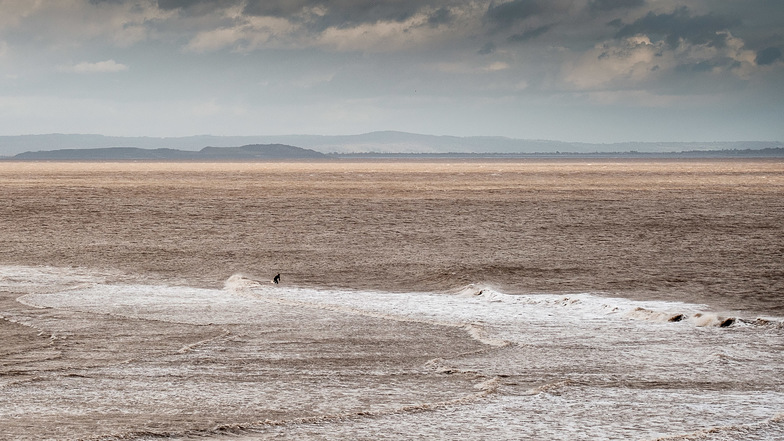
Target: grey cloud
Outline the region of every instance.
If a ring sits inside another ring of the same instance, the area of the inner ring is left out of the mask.
[[[544,34],[550,30],[554,25],[546,25],[544,26],[538,27],[524,32],[519,34],[515,34],[509,37],[508,37],[507,41],[514,43],[519,42],[523,42],[531,40],[536,38]]]
[[[197,7],[212,10],[220,9],[238,4],[240,0],[158,0],[158,7],[164,10],[185,9]]]
[[[165,10],[169,10],[181,8],[184,9],[195,7],[207,7],[210,9],[219,9],[237,4],[239,0],[158,0],[158,8]]]
[[[547,10],[547,3],[539,0],[514,0],[509,2],[498,4],[492,3],[488,8],[486,15],[491,22],[502,27],[507,27],[533,16],[543,13]]]
[[[592,0],[589,4],[589,8],[593,11],[608,11],[617,9],[641,7],[645,4],[645,0]]]
[[[675,67],[675,72],[680,73],[701,73],[710,72],[718,67],[738,67],[738,61],[726,58],[720,58],[715,60],[706,60],[694,63],[684,63]]]
[[[496,49],[496,45],[492,42],[487,42],[478,52],[478,54],[483,55],[488,55],[493,53]]]
[[[652,12],[630,24],[623,26],[616,34],[616,38],[624,38],[639,34],[644,34],[656,39],[665,41],[671,47],[676,47],[683,40],[696,44],[708,44],[719,47],[724,47],[726,40],[726,34],[719,33],[741,23],[739,19],[734,19],[712,14],[697,16],[691,16],[687,7],[682,7],[669,14],[656,14]]]
[[[158,8],[162,10],[181,10],[184,15],[189,16],[204,16],[209,15],[221,10],[240,4],[242,0],[158,0]]]
[[[779,60],[782,60],[782,52],[779,48],[775,47],[769,47],[758,52],[755,61],[759,65],[769,65],[774,63]]]
[[[318,28],[339,27],[349,27],[364,23],[375,23],[381,21],[403,22],[422,10],[436,8],[437,12],[431,16],[431,24],[450,19],[449,11],[443,7],[447,2],[423,2],[415,0],[399,0],[380,2],[372,0],[249,0],[243,12],[249,15],[282,17],[291,18],[306,11],[305,9],[319,7],[325,11],[324,15],[310,17],[311,24]]]
[[[206,0],[156,0],[151,3],[154,4],[160,9],[165,10],[171,10],[179,8],[185,8],[197,4],[210,3]],[[87,3],[91,5],[98,6],[108,4],[117,5],[133,3],[133,0],[87,0]]]
[[[248,15],[259,16],[287,17],[299,13],[308,6],[322,6],[327,2],[307,0],[274,0],[270,1],[260,0],[250,0],[246,5],[243,12]]]
[[[428,19],[428,23],[432,26],[436,26],[450,24],[453,20],[453,15],[451,11],[447,8],[442,7],[431,14]]]

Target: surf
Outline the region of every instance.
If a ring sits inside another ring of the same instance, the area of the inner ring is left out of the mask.
[[[675,302],[633,300],[596,293],[508,294],[490,284],[471,284],[444,291],[395,292],[274,285],[264,277],[237,273],[208,288],[170,283],[148,283],[132,277],[84,269],[0,267],[0,289],[19,304],[3,311],[0,320],[30,327],[68,360],[92,359],[78,352],[92,348],[72,344],[73,339],[96,343],[121,338],[128,341],[127,354],[117,354],[111,364],[77,365],[46,372],[48,360],[31,361],[47,379],[23,376],[1,387],[8,398],[36,416],[34,405],[45,394],[58,403],[66,390],[101,397],[101,390],[128,390],[124,394],[93,399],[92,408],[156,409],[162,424],[175,434],[194,433],[209,437],[231,430],[264,439],[282,433],[290,437],[317,432],[322,439],[340,439],[349,433],[406,433],[406,437],[452,436],[468,426],[496,439],[544,438],[555,439],[623,438],[653,439],[695,434],[712,427],[755,427],[755,433],[777,433],[784,401],[779,377],[784,330],[778,317],[745,317],[713,311],[703,305]],[[165,416],[204,412],[203,403],[221,420],[210,429]],[[156,433],[133,418],[110,422],[122,433]],[[103,330],[107,337],[79,334],[91,325]],[[8,405],[0,405],[0,414],[17,415]]]

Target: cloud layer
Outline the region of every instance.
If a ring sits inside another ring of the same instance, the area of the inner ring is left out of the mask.
[[[128,70],[128,66],[118,63],[113,60],[105,60],[107,61],[91,62],[82,62],[74,65],[62,66],[59,69],[60,71],[81,74],[111,73],[122,72]]]
[[[0,115],[17,121],[0,128],[6,135],[22,125],[28,132],[100,130],[64,117],[60,125],[55,115],[14,117],[6,103],[79,100],[100,103],[135,124],[139,132],[118,134],[193,134],[205,128],[214,133],[225,130],[259,133],[345,132],[396,129],[433,133],[498,135],[594,141],[634,140],[633,126],[641,138],[651,138],[650,121],[669,116],[678,105],[719,118],[717,104],[739,110],[722,112],[726,121],[716,123],[720,136],[782,138],[782,130],[769,123],[769,112],[781,110],[784,69],[784,3],[765,0],[505,0],[479,1],[432,0],[117,0],[0,0]],[[693,118],[694,129],[658,135],[669,140],[684,135],[712,139],[710,120],[704,115]],[[170,132],[137,113],[147,107],[169,121]],[[637,112],[634,125],[613,128],[613,115],[629,119]],[[725,133],[727,121],[735,117],[738,122],[737,136]],[[108,130],[119,132],[119,123],[105,120]],[[588,128],[598,124],[606,135],[599,136]],[[760,117],[748,126],[749,112]],[[172,116],[176,108],[187,115]]]

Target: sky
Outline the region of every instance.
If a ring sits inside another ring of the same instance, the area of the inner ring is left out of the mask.
[[[784,141],[784,0],[384,0],[0,0],[0,135],[67,133],[163,137],[199,135],[348,135],[383,130],[454,136],[502,136],[514,138],[606,143],[630,141]]]

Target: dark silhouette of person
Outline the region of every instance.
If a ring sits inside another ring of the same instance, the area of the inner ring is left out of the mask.
[[[278,284],[280,280],[280,274],[277,274],[273,279],[273,283],[276,284]]]

